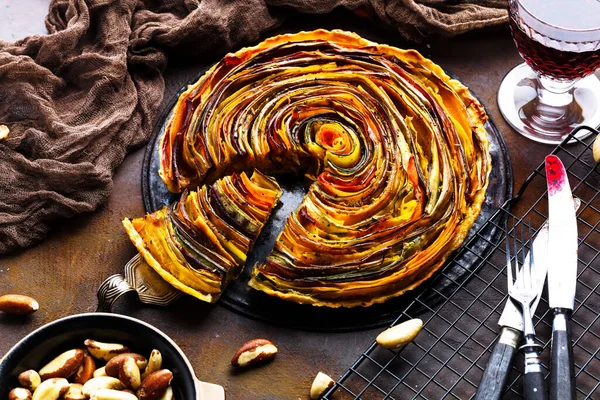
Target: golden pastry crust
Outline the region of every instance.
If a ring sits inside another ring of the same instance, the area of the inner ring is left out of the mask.
[[[265,293],[295,302],[332,307],[366,306],[388,300],[418,286],[442,266],[451,253],[460,246],[481,210],[491,168],[484,108],[463,85],[415,50],[404,50],[372,42],[350,32],[320,30],[278,36],[226,56],[180,96],[161,142],[161,176],[171,191],[178,192],[219,178],[231,172],[257,168],[268,174],[303,173],[311,184],[299,208],[290,216],[270,256],[253,270],[250,286]]]

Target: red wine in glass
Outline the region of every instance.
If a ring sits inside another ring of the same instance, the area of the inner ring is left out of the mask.
[[[547,143],[559,143],[576,125],[587,124],[596,127],[600,124],[600,81],[592,75],[600,67],[600,0],[509,0],[510,26],[518,50],[527,65],[522,64],[508,74],[499,90],[499,105],[504,118],[520,133],[534,140]]]
[[[514,19],[510,18],[510,23],[516,45],[519,52],[529,66],[539,74],[545,76],[558,80],[576,80],[587,76],[600,68],[600,47],[596,50],[578,52],[566,50],[558,49],[544,45],[533,39],[519,27]]]

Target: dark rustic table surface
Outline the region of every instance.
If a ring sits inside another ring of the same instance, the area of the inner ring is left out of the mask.
[[[228,399],[306,399],[313,378],[319,370],[338,378],[372,341],[380,329],[340,333],[317,333],[289,329],[247,318],[218,304],[208,305],[189,297],[183,297],[167,308],[143,306],[131,297],[120,302],[115,311],[147,321],[170,335],[188,356],[200,379],[220,384],[225,388]],[[144,215],[140,177],[144,149],[139,149],[128,156],[121,167],[116,170],[114,189],[109,201],[94,212],[57,224],[46,241],[22,252],[0,258],[0,294],[15,293],[31,295],[39,301],[41,309],[28,318],[16,318],[0,314],[0,356],[7,352],[18,340],[39,326],[68,315],[94,311],[97,305],[96,291],[101,282],[110,275],[122,272],[124,265],[136,252],[120,225],[121,218]],[[553,147],[532,142],[515,133],[505,122],[499,112],[496,101],[497,90],[504,75],[521,61],[507,28],[498,30],[474,33],[443,42],[417,47],[424,55],[456,75],[474,91],[485,105],[507,142],[513,165],[515,187],[519,185]],[[31,0],[20,2],[0,0],[0,39],[13,40],[35,33],[44,33],[43,20],[47,6],[46,0]],[[328,17],[294,17],[282,28],[284,32],[321,27],[353,30],[371,39],[404,47],[411,46],[392,33],[381,31],[371,23],[360,21],[351,14],[339,11]],[[267,365],[239,373],[233,372],[229,359],[242,343],[256,337],[266,337],[276,343],[280,351],[275,360]],[[175,61],[167,69],[165,102],[169,101],[181,86],[202,67],[216,61],[220,54],[193,65]]]

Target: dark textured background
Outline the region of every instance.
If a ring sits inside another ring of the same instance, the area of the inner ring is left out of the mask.
[[[188,356],[200,379],[221,384],[225,387],[228,399],[307,399],[311,381],[319,370],[337,378],[372,341],[379,330],[333,334],[296,331],[245,318],[219,305],[211,306],[186,296],[167,308],[144,307],[131,298],[119,303],[118,312],[142,319],[155,325],[173,338]],[[11,292],[32,295],[39,300],[42,309],[29,318],[16,318],[0,314],[0,356],[9,350],[20,338],[41,325],[70,314],[92,311],[96,309],[96,289],[106,276],[121,272],[123,265],[136,253],[120,225],[121,218],[143,215],[140,178],[143,148],[128,156],[116,173],[114,189],[108,203],[92,214],[77,217],[54,228],[45,242],[23,252],[0,259],[0,294]],[[511,130],[501,117],[496,104],[497,89],[504,75],[520,61],[507,28],[489,32],[479,32],[418,49],[426,56],[455,74],[479,96],[507,141],[514,167],[515,185],[519,186],[530,172],[553,147],[529,142]],[[0,39],[13,40],[28,34],[43,32],[43,18],[47,5],[44,0],[0,0]],[[286,32],[321,27],[354,30],[370,39],[406,47],[397,37],[344,12],[337,12],[328,16],[300,16],[283,27]],[[266,337],[276,343],[280,351],[275,360],[267,365],[240,373],[232,372],[230,365],[231,356],[243,342],[256,337]],[[185,65],[172,62],[167,69],[165,103],[202,65]],[[206,60],[205,65],[217,60]]]

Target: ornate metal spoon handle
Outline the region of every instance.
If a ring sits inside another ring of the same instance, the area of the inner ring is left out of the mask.
[[[101,284],[98,290],[98,307],[97,311],[106,311],[110,312],[116,300],[126,293],[132,291],[136,291],[141,302],[147,304],[165,306],[170,304],[183,294],[174,288],[160,277],[158,273],[146,263],[139,253],[124,266],[124,275],[117,274],[109,277]]]
[[[123,275],[115,274],[104,280],[97,291],[98,303],[97,312],[110,312],[114,303],[124,294],[136,290],[128,284],[124,279]]]

